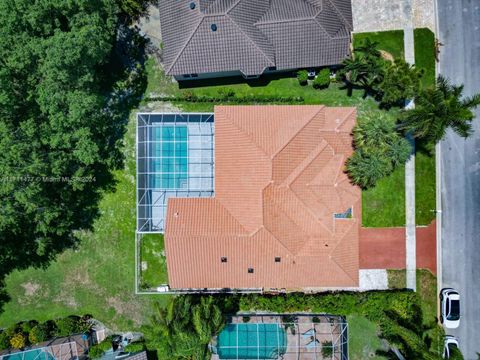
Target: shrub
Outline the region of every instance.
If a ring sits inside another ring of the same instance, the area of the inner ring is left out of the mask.
[[[299,82],[300,85],[304,86],[308,84],[308,71],[306,70],[299,70],[297,73],[297,78]]]
[[[145,350],[145,346],[143,342],[134,342],[136,343],[131,343],[124,348],[124,350],[125,352],[134,353],[140,352],[144,350]]]
[[[51,328],[51,324],[50,324],[46,322],[37,325],[30,330],[29,335],[29,339],[30,343],[35,344],[45,341],[52,337],[53,333],[52,329]]]
[[[314,80],[313,83],[313,87],[316,89],[321,89],[328,88],[330,84],[330,70],[327,68],[323,68],[325,69],[322,69]]]
[[[324,358],[331,358],[333,353],[333,345],[332,341],[326,341],[322,342],[322,348],[321,350],[323,359]]]
[[[60,337],[64,336],[68,336],[72,334],[86,332],[89,328],[88,323],[84,320],[77,316],[68,316],[70,317],[63,318],[56,320],[56,327],[55,335]]]
[[[112,348],[112,339],[111,337],[107,337],[104,341],[95,345],[90,347],[88,354],[89,354],[89,357],[93,359],[102,357],[104,353]]]
[[[28,334],[34,326],[35,327],[38,323],[39,322],[35,320],[31,320],[29,321],[25,321],[18,324],[17,324],[19,328],[20,328],[22,332]]]
[[[2,331],[0,334],[0,350],[5,350],[10,348],[10,337],[11,337],[6,331]]]
[[[24,334],[22,333],[16,333],[10,340],[10,344],[12,348],[17,349],[23,349],[26,345],[26,338]]]

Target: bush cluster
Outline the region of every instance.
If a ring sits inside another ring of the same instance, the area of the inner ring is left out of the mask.
[[[89,330],[91,326],[88,322],[89,316],[85,316],[81,317],[77,316],[69,316],[64,318],[60,318],[55,320],[50,320],[40,323],[36,320],[20,322],[0,332],[0,350],[4,350],[12,348],[17,349],[22,349],[30,345],[34,345],[48,340],[55,337],[61,337],[84,332]]]

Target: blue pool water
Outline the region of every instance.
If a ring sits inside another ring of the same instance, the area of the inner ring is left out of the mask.
[[[156,189],[184,189],[188,187],[188,130],[187,126],[161,126],[152,128],[152,152],[151,156],[157,158],[151,161],[152,171],[152,187]]]
[[[287,337],[284,329],[277,324],[252,323],[228,324],[219,335],[217,339],[217,343],[216,352],[220,359],[276,359],[286,352],[287,342]]]

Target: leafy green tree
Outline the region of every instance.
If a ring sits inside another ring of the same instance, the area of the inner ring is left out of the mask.
[[[90,229],[98,213],[98,202],[105,191],[113,189],[114,180],[112,171],[122,166],[121,142],[129,109],[138,99],[138,93],[143,84],[141,59],[137,58],[142,48],[133,30],[119,23],[119,10],[114,0],[83,0],[69,1],[47,0],[2,0],[0,4],[0,151],[2,155],[0,162],[0,200],[2,204],[0,212],[0,280],[13,269],[44,265],[60,252],[76,243],[75,230]]]
[[[451,128],[460,136],[466,138],[472,133],[472,121],[474,117],[473,109],[480,105],[480,93],[470,97],[463,98],[463,85],[457,86],[451,84],[446,78],[439,76],[435,87],[422,90],[419,95],[415,97],[415,108],[404,112],[398,127],[406,133],[411,134],[414,138],[419,139],[432,146],[443,139],[448,129]]]
[[[365,189],[375,186],[377,181],[387,176],[397,167],[405,163],[408,159],[412,151],[410,143],[396,131],[394,118],[389,116],[383,112],[377,111],[371,111],[359,117],[358,122],[353,130],[353,134],[355,149],[355,153],[347,160],[346,167],[348,173],[352,181],[356,184]]]
[[[157,5],[158,0],[117,0],[117,3],[125,17],[125,19],[131,22],[138,20],[141,16],[146,16],[148,12],[148,7],[152,5]]]
[[[299,70],[297,73],[297,78],[299,82],[299,84],[303,86],[308,84],[308,71],[306,70]]]
[[[395,105],[403,105],[404,100],[413,99],[419,93],[421,86],[421,79],[424,73],[424,69],[416,69],[415,66],[411,65],[400,59],[396,59],[393,63],[386,62],[386,69],[383,80],[379,85],[379,91],[382,105],[389,107]]]
[[[316,77],[313,82],[313,87],[316,89],[321,89],[328,88],[330,84],[330,70],[327,68],[323,68]]]

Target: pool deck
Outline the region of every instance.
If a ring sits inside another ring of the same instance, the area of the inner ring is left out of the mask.
[[[230,323],[268,323],[276,323],[287,329],[287,349],[285,354],[278,359],[287,360],[307,360],[336,359],[341,360],[348,359],[348,355],[343,353],[347,348],[345,343],[346,339],[347,325],[345,321],[340,317],[335,316],[319,315],[296,314],[292,315],[288,314],[284,315],[272,314],[258,314],[254,315],[246,314],[232,317]],[[334,346],[333,356],[322,357],[322,343],[331,342]],[[285,316],[289,316],[294,321],[290,323],[283,323],[281,319]],[[213,354],[211,360],[220,360],[219,355]]]

